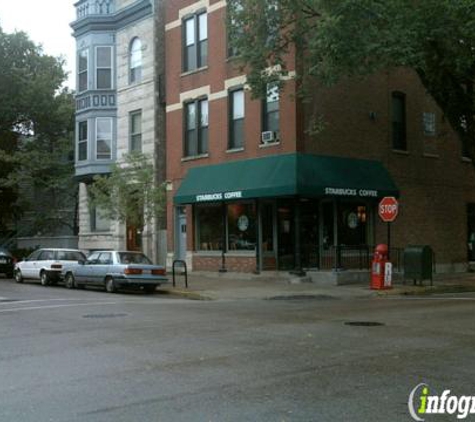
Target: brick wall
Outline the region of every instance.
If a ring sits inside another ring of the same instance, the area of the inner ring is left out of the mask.
[[[239,75],[235,62],[226,57],[225,2],[209,0],[168,2],[166,15],[167,23],[166,40],[167,52],[167,162],[167,178],[171,183],[168,199],[168,237],[169,251],[173,251],[173,197],[189,168],[232,160],[258,157],[269,154],[298,152],[380,160],[390,173],[401,192],[399,217],[392,227],[392,246],[402,248],[409,244],[431,244],[435,250],[437,261],[447,267],[454,267],[466,260],[466,241],[467,235],[466,202],[475,202],[475,175],[472,163],[462,159],[460,144],[441,112],[413,72],[399,69],[355,80],[348,80],[329,88],[315,85],[315,97],[308,107],[297,103],[290,98],[295,89],[294,83],[288,83],[281,97],[281,143],[267,148],[260,147],[261,105],[246,93],[245,112],[245,145],[241,152],[227,152],[228,116],[228,100],[226,91]],[[209,151],[206,156],[195,159],[183,159],[183,102],[194,97],[197,93],[209,95]],[[194,72],[182,74],[182,36],[181,17],[205,7],[208,11],[208,31],[209,53],[208,66]],[[393,151],[391,136],[391,94],[395,90],[406,94],[407,136],[407,151]],[[422,112],[436,113],[436,136],[430,137],[423,134]],[[386,242],[387,228],[377,217],[375,201],[372,209],[375,228],[374,243]],[[188,206],[188,250],[194,250],[192,208]],[[321,119],[323,131],[311,136],[307,131],[313,115]],[[203,269],[207,265],[219,269],[220,263],[214,258],[196,257],[196,265]]]
[[[256,270],[256,257],[246,257],[230,256],[226,255],[226,270],[233,272],[252,273]],[[221,256],[206,256],[199,254],[193,254],[193,271],[217,271],[221,268],[222,264]]]

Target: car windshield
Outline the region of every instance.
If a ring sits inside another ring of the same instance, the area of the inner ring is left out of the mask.
[[[85,255],[78,251],[58,251],[57,255],[57,259],[59,260],[72,261],[79,261],[86,260],[86,259]]]
[[[122,264],[146,264],[151,265],[152,263],[144,254],[140,253],[120,252],[122,253],[118,253],[119,261]]]

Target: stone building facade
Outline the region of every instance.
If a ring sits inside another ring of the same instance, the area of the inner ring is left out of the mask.
[[[156,132],[155,109],[155,6],[153,0],[81,0],[76,3],[77,19],[72,25],[77,44],[76,176],[80,182],[79,230],[79,247],[86,250],[109,249],[140,249],[156,261],[158,260],[157,233],[153,225],[140,228],[105,219],[99,210],[88,207],[88,187],[94,176],[108,174],[112,163],[122,161],[124,154],[134,151],[139,151],[149,156],[151,161],[155,161],[155,140]]]

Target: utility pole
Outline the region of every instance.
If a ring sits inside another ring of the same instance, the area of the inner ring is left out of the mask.
[[[154,153],[155,175],[155,182],[157,186],[163,186],[166,180],[166,93],[165,89],[166,85],[165,50],[165,0],[154,0],[154,33],[155,63],[154,67],[155,79],[155,144]],[[162,212],[157,217],[155,233],[156,233],[156,252],[155,261],[162,265],[166,265],[167,251],[167,218],[166,197]]]

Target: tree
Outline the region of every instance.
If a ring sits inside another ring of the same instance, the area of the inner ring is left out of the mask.
[[[316,78],[323,83],[334,83],[345,77],[365,75],[395,67],[406,67],[414,70],[425,88],[441,109],[471,158],[475,160],[475,2],[471,0],[229,0],[228,6],[231,45],[239,51],[241,60],[249,72],[248,81],[256,95],[263,95],[265,85],[270,82],[280,82],[283,76],[288,76],[286,56],[294,46],[297,52],[297,77],[301,95],[305,97],[308,93],[309,81]]]
[[[14,169],[9,173],[7,180],[11,186],[18,187],[18,206],[24,211],[29,212],[31,225],[34,232],[29,234],[46,231],[50,233],[60,232],[62,228],[67,227],[72,234],[78,234],[77,210],[78,204],[78,185],[74,178],[74,114],[75,106],[73,94],[64,88],[60,93],[50,100],[48,107],[43,112],[38,112],[32,125],[33,129],[29,135],[23,135],[18,143],[17,151],[9,159],[14,165]]]
[[[111,168],[111,174],[104,176],[95,176],[94,181],[89,188],[89,205],[96,208],[106,218],[124,223],[126,222],[139,228],[143,228],[144,224],[148,224],[155,218],[159,217],[164,210],[166,198],[164,185],[157,185],[155,181],[155,170],[148,157],[141,153],[134,152],[125,155],[122,163],[114,163]]]
[[[14,182],[18,179],[14,172],[19,169],[19,162],[23,171],[30,163],[24,154],[28,148],[21,152],[20,142],[26,138],[34,139],[35,146],[48,138],[52,148],[56,151],[57,147],[52,145],[58,140],[56,131],[64,131],[71,121],[71,108],[62,116],[65,120],[54,120],[57,125],[53,131],[52,115],[58,118],[61,114],[56,108],[58,103],[64,100],[64,97],[57,98],[59,90],[66,77],[61,60],[44,54],[39,46],[35,45],[24,32],[19,32],[8,34],[0,30],[0,204],[0,230],[4,230],[8,222],[19,215],[21,209],[18,203],[18,184]],[[21,154],[17,155],[20,150]]]

